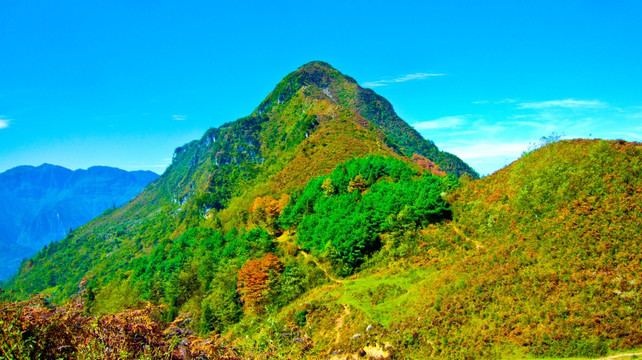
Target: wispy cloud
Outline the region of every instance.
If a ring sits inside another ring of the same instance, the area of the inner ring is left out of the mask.
[[[507,124],[511,126],[528,127],[535,128],[550,132],[556,129],[556,125],[554,124],[542,122],[524,120],[526,121],[519,120],[515,120],[517,121],[511,121],[507,123]]]
[[[10,125],[9,124],[12,119],[9,119],[4,116],[1,116],[0,114],[0,129],[6,128]]]
[[[184,115],[172,115],[172,119],[176,121],[184,121],[188,118]]]
[[[374,81],[366,82],[361,85],[367,87],[376,87],[387,86],[391,84],[397,83],[401,83],[413,80],[417,80],[426,79],[432,77],[444,76],[446,74],[434,73],[415,73],[411,74],[407,74],[396,78],[390,79],[385,79]]]
[[[470,128],[483,133],[487,136],[491,136],[497,133],[503,132],[506,128],[505,124],[501,122],[492,123],[484,119],[479,119],[470,125]]]
[[[538,109],[561,108],[567,108],[571,109],[584,108],[602,108],[607,106],[607,104],[603,102],[596,100],[585,100],[565,99],[563,100],[554,100],[535,102],[530,102],[522,103],[518,104],[518,108],[525,109]]]
[[[455,128],[465,123],[468,117],[467,115],[461,115],[459,116],[452,116],[442,117],[437,119],[426,121],[414,123],[412,125],[415,129],[420,130],[438,129],[449,128]]]
[[[485,100],[473,101],[473,104],[502,104],[513,103],[517,102],[517,100],[509,98],[506,98],[504,99],[492,101],[490,100]]]
[[[627,132],[611,132],[607,134],[609,134],[628,137],[634,139],[642,139],[642,137],[639,133]]]
[[[638,112],[640,113],[636,113],[630,114],[630,117],[634,119],[642,119],[642,112]]]

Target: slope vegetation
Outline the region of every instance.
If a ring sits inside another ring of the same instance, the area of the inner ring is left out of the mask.
[[[243,232],[248,226],[250,205],[258,198],[282,199],[303,188],[309,180],[332,171],[338,163],[357,157],[372,155],[409,159],[414,153],[427,157],[455,176],[465,172],[475,177],[476,173],[457,158],[440,152],[431,142],[423,139],[409,126],[396,116],[387,102],[369,91],[360,88],[355,81],[324,63],[311,62],[284,78],[251,116],[209,130],[202,138],[175,149],[173,163],[157,181],[124,207],[110,210],[84,227],[77,229],[63,241],[41,252],[25,263],[17,277],[9,281],[8,286],[23,296],[39,292],[51,293],[54,299],[63,300],[76,291],[78,283],[85,277],[91,277],[99,289],[112,284],[132,267],[140,256],[150,255],[161,244],[178,239],[189,230],[198,227],[226,233],[233,230]],[[141,299],[134,290],[126,299],[119,299],[117,303],[130,303]],[[447,166],[449,162],[460,164],[454,167]]]
[[[642,216],[642,146],[637,143],[591,140],[573,140],[552,144],[526,155],[508,167],[484,179],[467,182],[448,197],[452,207],[453,219],[421,230],[384,234],[385,244],[358,276],[340,286],[331,286],[308,297],[309,318],[323,328],[323,314],[330,313],[337,318],[341,316],[337,305],[350,305],[352,316],[342,319],[347,332],[342,346],[331,343],[331,335],[319,330],[313,335],[325,339],[325,346],[345,354],[357,354],[371,343],[388,344],[405,358],[423,359],[431,357],[447,359],[565,357],[598,358],[610,353],[641,347],[640,273]],[[372,331],[366,331],[367,324],[374,324]]]
[[[611,348],[629,348],[640,345],[642,340],[640,316],[642,310],[639,300],[642,216],[642,148],[641,144],[610,141],[573,140],[556,143],[526,155],[522,159],[492,176],[466,185],[453,198],[454,219],[465,234],[483,244],[485,248],[472,250],[471,255],[447,269],[455,276],[442,278],[442,284],[461,281],[461,289],[444,286],[438,294],[439,306],[432,309],[433,318],[438,318],[438,310],[448,309],[454,315],[445,320],[454,333],[459,333],[480,344],[486,339],[502,339],[516,346],[523,346],[534,355],[565,356],[596,356],[605,354]]]
[[[640,253],[642,147],[637,143],[577,140],[552,144],[528,154],[506,168],[486,178],[457,185],[453,178],[437,177],[395,157],[370,157],[341,163],[330,174],[313,179],[287,198],[257,197],[248,210],[245,226],[224,231],[197,225],[175,240],[167,239],[157,243],[149,254],[140,256],[110,280],[89,278],[81,295],[86,308],[94,312],[119,312],[125,306],[141,307],[144,313],[155,312],[157,325],[143,325],[131,338],[157,342],[155,347],[139,347],[133,339],[119,344],[139,354],[171,354],[170,359],[191,356],[225,357],[368,358],[448,359],[579,358],[596,358],[640,347],[639,263]],[[80,340],[64,345],[74,327],[64,327],[67,336],[52,336],[52,325],[38,327],[29,318],[47,311],[27,304],[27,315],[20,319],[14,307],[4,307],[7,316],[31,335],[18,349],[41,348],[75,349],[72,356],[86,356],[114,339],[96,340],[88,329],[77,328]],[[123,323],[137,312],[78,319],[81,324]],[[135,303],[140,299],[162,305],[158,309]],[[192,331],[201,335],[183,337],[178,348],[171,344]],[[159,338],[158,327],[165,328],[166,339]],[[51,315],[42,321],[61,325]],[[76,310],[77,304],[59,313],[63,314]],[[88,342],[95,344],[88,348],[77,347]]]

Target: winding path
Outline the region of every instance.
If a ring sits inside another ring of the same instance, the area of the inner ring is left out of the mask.
[[[630,353],[615,355],[603,358],[597,359],[598,360],[607,360],[618,359],[628,357],[638,356],[642,356],[642,352],[637,352],[639,353]]]
[[[478,250],[485,247],[483,245],[478,241],[471,239],[464,234],[458,227],[453,224],[452,223],[451,227],[455,232],[458,235],[464,239],[468,241],[473,243]]]
[[[308,253],[303,250],[299,248],[299,251],[303,254],[306,259],[310,259],[314,262],[317,267],[323,271],[327,278],[334,282],[338,284],[342,284],[343,282],[330,274],[325,267],[320,264],[316,258],[308,254]]]
[[[340,331],[344,324],[344,320],[346,316],[350,315],[350,311],[348,305],[346,304],[342,304],[344,311],[344,312],[337,320],[337,324],[335,328],[336,334],[335,343],[339,343],[340,339],[341,331]]]
[[[289,241],[291,240],[289,231],[287,231],[277,238],[277,242],[281,243],[288,242],[294,244],[299,252],[301,252],[306,259],[312,260],[317,267],[323,271],[327,278],[334,282],[342,285],[343,281],[336,278],[332,275],[330,273],[316,258],[308,253],[302,249],[295,242]]]
[[[327,278],[333,282],[337,284],[343,285],[343,281],[338,279],[331,274],[316,258],[308,253],[302,249],[295,243],[294,244],[300,253],[307,259],[311,260],[318,268],[322,270]],[[340,343],[341,330],[344,325],[346,317],[350,315],[349,305],[344,303],[345,304],[341,304],[343,308],[343,312],[336,321],[335,331],[336,331],[335,343]],[[280,243],[289,242],[291,240],[289,231],[281,235],[276,241]]]

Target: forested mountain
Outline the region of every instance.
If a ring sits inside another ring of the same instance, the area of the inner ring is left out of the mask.
[[[597,357],[642,346],[642,311],[639,300],[642,216],[642,145],[635,143],[595,140],[561,141],[531,152],[502,170],[481,180],[462,160],[438,150],[395,115],[388,102],[326,64],[313,61],[287,76],[250,116],[208,131],[203,138],[176,149],[172,164],[163,175],[126,206],[110,210],[28,260],[6,287],[14,299],[41,292],[46,296],[4,306],[3,313],[13,330],[2,333],[16,353],[70,358],[109,354],[134,358],[358,358],[445,359],[573,357]]]
[[[123,205],[129,201],[159,175],[149,171],[138,171],[128,172],[120,169],[98,166],[83,170],[72,171],[63,167],[47,164],[36,167],[30,166],[21,166],[6,171],[0,174],[0,257],[0,281],[17,270],[21,260],[31,256],[50,243],[63,239],[71,229],[82,225],[100,214],[107,209]]]
[[[285,77],[251,115],[209,130],[202,138],[175,149],[173,162],[159,180],[124,207],[112,210],[74,232],[64,241],[42,252],[28,262],[11,286],[27,293],[47,291],[62,299],[74,292],[79,281],[88,274],[111,277],[118,268],[129,268],[138,255],[149,253],[161,242],[174,240],[189,229],[199,226],[227,231],[246,227],[249,207],[256,198],[270,196],[278,200],[299,190],[311,179],[330,172],[340,163],[356,157],[379,155],[396,158],[418,155],[425,157],[456,177],[464,173],[477,178],[473,170],[453,155],[441,152],[395,115],[389,103],[369,90],[362,89],[354,80],[322,62],[311,62]],[[78,257],[76,253],[86,253],[94,256]]]

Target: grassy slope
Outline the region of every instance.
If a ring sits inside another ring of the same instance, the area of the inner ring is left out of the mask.
[[[449,306],[477,306],[467,324],[479,323],[479,338],[486,336],[505,337],[505,341],[517,346],[527,345],[534,354],[561,355],[600,355],[610,347],[623,349],[639,346],[642,336],[638,285],[640,281],[642,198],[642,148],[639,144],[610,141],[575,140],[553,144],[530,154],[495,175],[464,187],[454,199],[455,219],[464,232],[486,246],[466,261],[452,267],[466,282],[466,288],[447,300]]]
[[[489,177],[468,183],[452,196],[454,221],[428,227],[419,233],[398,234],[387,239],[384,248],[361,273],[337,283],[330,282],[284,310],[281,315],[286,319],[297,311],[308,310],[308,331],[319,347],[321,355],[338,351],[346,354],[359,352],[368,344],[390,344],[401,358],[420,359],[430,357],[459,359],[468,358],[595,358],[640,347],[641,338],[640,279],[642,199],[642,148],[639,144],[602,141],[575,140],[553,144],[526,155],[512,165]]]

